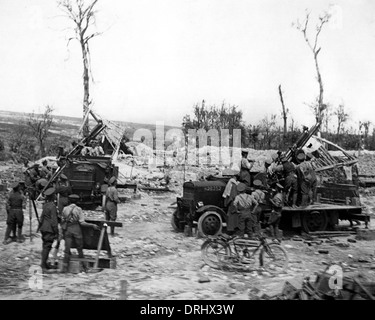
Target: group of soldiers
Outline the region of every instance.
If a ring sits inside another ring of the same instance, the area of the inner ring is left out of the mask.
[[[57,268],[57,266],[48,262],[49,256],[53,243],[56,242],[56,249],[58,249],[62,239],[65,243],[63,263],[61,272],[67,272],[71,254],[71,249],[74,244],[78,252],[79,258],[84,258],[83,251],[83,236],[81,227],[91,227],[95,230],[99,230],[99,225],[85,222],[83,211],[76,203],[81,199],[78,195],[72,193],[72,188],[66,175],[60,173],[55,181],[49,181],[52,176],[52,170],[47,166],[47,162],[43,161],[41,169],[37,163],[29,168],[27,163],[25,163],[25,181],[16,182],[11,185],[11,190],[8,195],[6,202],[7,220],[7,226],[4,239],[3,244],[8,244],[13,241],[23,242],[22,230],[24,218],[23,210],[26,208],[26,202],[27,196],[34,202],[41,193],[44,202],[42,212],[39,221],[38,231],[40,231],[42,236],[42,241],[41,266],[44,271]],[[108,187],[106,193],[105,213],[107,221],[116,221],[117,217],[117,204],[120,202],[116,188],[117,180],[115,177],[111,177],[108,182]],[[114,227],[111,227],[111,235],[114,236]],[[13,231],[13,237],[10,236]]]
[[[264,172],[258,173],[254,178],[250,172],[254,164],[254,160],[248,160],[249,150],[243,149],[241,153],[240,170],[238,174],[233,176],[229,181],[223,195],[225,199],[224,203],[228,210],[228,219],[227,230],[241,236],[247,234],[250,238],[259,233],[260,227],[260,220],[265,220],[270,230],[271,236],[280,241],[280,234],[279,225],[281,218],[282,207],[287,205],[297,209],[297,204],[301,206],[306,206],[314,203],[316,196],[317,178],[311,162],[314,158],[311,154],[307,154],[302,150],[296,151],[290,162],[280,151],[264,162]],[[271,212],[266,216],[263,211],[266,204],[266,197],[271,207]]]

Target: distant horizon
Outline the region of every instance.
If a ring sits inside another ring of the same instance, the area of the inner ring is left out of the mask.
[[[98,115],[101,118],[108,121],[120,123],[131,124],[142,125],[146,125],[150,126],[151,125],[155,125],[155,123],[147,123],[137,122],[131,121],[117,120],[106,118],[102,115],[97,113],[94,114]],[[77,120],[83,120],[83,117],[74,116],[59,114],[53,113],[51,114],[55,117],[67,118],[71,118]],[[0,109],[0,113],[13,113],[27,115],[32,114],[33,112],[29,112],[17,111]],[[182,126],[173,125],[165,123],[165,127],[181,128]],[[96,122],[94,121],[96,120],[91,117],[89,118],[90,122]],[[43,114],[43,112],[34,112],[37,115]]]

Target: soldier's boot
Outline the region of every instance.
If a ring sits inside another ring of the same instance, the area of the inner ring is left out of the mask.
[[[63,262],[61,271],[59,272],[62,273],[68,273],[68,268],[69,264],[64,262]]]
[[[15,225],[12,227],[12,231],[13,237],[12,237],[15,242],[17,239],[16,231],[17,229],[17,225]]]
[[[21,243],[25,241],[24,240],[22,234],[22,227],[18,227],[17,234],[17,242]]]
[[[113,226],[110,227],[111,231],[111,236],[114,236],[115,235],[114,232],[115,227]]]
[[[295,208],[297,207],[296,202],[297,204],[297,195],[298,197],[297,193],[294,193],[292,197],[292,207]]]
[[[277,242],[281,242],[280,232],[278,227],[277,224],[274,228],[275,232],[274,230],[275,234],[275,238],[279,241]]]
[[[273,225],[270,225],[269,227],[270,235],[273,239],[275,236],[275,229]]]
[[[41,267],[43,271],[50,269],[50,267],[47,262],[49,254],[49,250],[44,248],[42,251],[41,256]]]
[[[11,241],[12,243],[12,238],[11,240],[10,235],[12,229],[8,224],[7,226],[4,239],[3,244],[5,245],[10,243]]]
[[[308,205],[308,201],[309,197],[308,195],[302,195],[301,204],[302,207],[306,207]]]

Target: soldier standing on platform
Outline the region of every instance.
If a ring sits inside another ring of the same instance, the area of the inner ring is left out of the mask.
[[[62,272],[67,273],[71,254],[70,250],[74,241],[78,252],[79,258],[84,258],[83,249],[83,236],[81,226],[90,226],[96,230],[100,230],[99,226],[85,221],[82,209],[76,205],[79,199],[78,195],[73,194],[68,197],[70,204],[63,209],[61,226],[63,231],[65,235],[65,246],[63,263]]]
[[[241,159],[240,166],[239,181],[244,183],[247,187],[250,187],[251,185],[251,178],[250,171],[252,168],[254,164],[254,161],[249,161],[247,158],[249,153],[247,149],[242,149],[241,154],[242,158]]]

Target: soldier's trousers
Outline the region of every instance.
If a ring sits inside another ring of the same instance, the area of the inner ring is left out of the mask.
[[[248,210],[244,210],[240,212],[239,219],[239,224],[238,226],[240,231],[240,235],[244,235],[246,233],[250,236],[252,236],[257,224],[257,218],[256,214],[252,214],[249,208]]]
[[[81,228],[79,224],[80,223],[74,223],[76,224],[68,225],[66,230],[65,233],[65,243],[64,256],[63,263],[69,264],[71,253],[70,249],[72,248],[73,244],[75,244],[76,248],[77,249],[79,258],[84,258],[83,251],[83,238]]]
[[[24,216],[23,211],[22,209],[10,209],[7,218],[7,225],[8,225],[12,227],[16,225],[19,227],[17,228],[22,228],[24,220]]]

